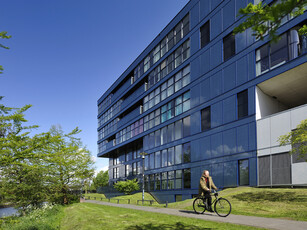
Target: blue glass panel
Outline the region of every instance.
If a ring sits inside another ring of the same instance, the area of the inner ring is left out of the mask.
[[[224,131],[223,134],[224,152],[224,154],[232,154],[237,152],[236,149],[236,129],[229,129],[231,130]]]
[[[248,125],[242,125],[244,126],[237,127],[237,151],[240,152],[244,152],[248,151]]]
[[[243,57],[237,61],[237,85],[240,85],[246,82],[248,78],[247,67],[247,56],[245,56]]]
[[[208,137],[202,138],[200,144],[201,142],[201,148],[200,146],[201,152],[201,159],[203,160],[210,159],[211,157],[211,139],[209,135]]]
[[[247,43],[247,39],[246,36],[247,32],[245,31],[241,33],[235,35],[236,42],[235,46],[236,44],[236,51],[237,53],[241,51],[245,48],[246,48]]]
[[[191,81],[193,81],[197,79],[198,77],[199,79],[200,73],[200,57],[197,58],[191,61]]]
[[[224,100],[223,101],[223,122],[224,124],[235,120],[236,118],[236,96],[234,95]]]
[[[249,126],[249,150],[255,150],[256,148],[256,122],[252,122],[254,123],[250,123]]]
[[[201,82],[200,91],[201,94],[200,99],[200,103],[202,103],[208,101],[210,98],[210,78],[207,78],[207,79]]]
[[[195,140],[191,142],[191,161],[194,162],[192,161],[196,161],[200,160],[200,150],[199,146],[200,148],[199,144],[200,144],[199,140]]]
[[[224,163],[224,187],[230,187],[237,186],[237,161],[231,161],[233,162],[228,162]]]
[[[191,10],[190,16],[191,24],[191,28],[192,28],[196,25],[198,24],[199,20],[199,1]]]
[[[215,185],[219,188],[223,187],[223,163],[218,163],[220,164],[212,164],[212,168],[211,173],[210,173],[214,181]]]
[[[223,104],[222,101],[217,103],[216,103],[211,106],[211,127],[214,128],[214,127],[222,125],[222,108]]]
[[[250,186],[256,186],[257,184],[257,158],[250,158],[249,161],[249,170],[250,170],[249,172]]]
[[[210,21],[211,23],[210,27],[211,29],[211,40],[212,40],[222,32],[222,17],[221,10],[220,10],[214,15],[213,16]],[[215,3],[216,0],[214,0]]]
[[[212,153],[212,157],[218,157],[223,155],[223,148],[222,137],[222,133],[218,133],[211,136],[211,142],[212,150],[211,148]]]
[[[229,65],[225,68],[223,70],[223,83],[224,89],[223,91],[225,92],[234,88],[236,84],[236,64],[234,61],[233,63]]]
[[[201,74],[204,74],[210,70],[210,49],[206,50],[203,54],[202,53],[200,57],[201,63],[201,67],[200,71],[201,69]]]
[[[213,98],[221,94],[222,92],[222,71],[220,71],[210,77],[210,86],[211,84],[210,91],[211,91],[210,94],[211,98]]]
[[[195,188],[193,189],[197,188],[198,189],[200,178],[202,174],[201,173],[201,168],[199,167],[193,167],[195,168],[191,168],[191,188]]]
[[[232,0],[226,4],[223,8],[223,30],[224,30],[232,24],[235,20],[235,0]]]
[[[218,42],[210,48],[210,69],[212,69],[218,65],[222,62],[222,40],[221,40]]]
[[[210,1],[206,0],[200,0],[200,20],[201,20],[206,17],[208,13],[209,13],[211,8],[210,7]]]

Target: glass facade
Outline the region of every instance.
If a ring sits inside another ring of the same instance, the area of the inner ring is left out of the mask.
[[[291,183],[291,177],[279,177],[280,164],[290,171],[292,162],[284,155],[258,156],[257,122],[256,91],[264,81],[274,77],[277,72],[282,73],[305,64],[303,57],[307,50],[307,37],[299,35],[298,31],[307,21],[302,17],[293,20],[288,14],[283,20],[280,30],[282,34],[278,43],[254,40],[249,31],[233,36],[232,31],[237,19],[233,13],[238,4],[215,4],[214,11],[204,12],[204,1],[199,4],[190,1],[184,9],[150,45],[150,50],[145,50],[121,77],[123,81],[117,81],[108,94],[98,102],[98,155],[110,158],[109,165],[110,185],[116,181],[136,178],[142,182],[143,161],[139,154],[144,151],[148,154],[144,157],[145,189],[153,192],[162,199],[175,200],[187,199],[198,192],[199,179],[204,168],[209,170],[218,188],[241,186],[252,186],[272,184]],[[271,171],[270,176],[260,176],[260,170]],[[189,36],[191,26],[194,30]]]

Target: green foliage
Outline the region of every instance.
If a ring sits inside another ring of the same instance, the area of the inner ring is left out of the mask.
[[[296,129],[292,131],[285,135],[280,136],[279,138],[279,142],[281,146],[290,145],[288,144],[292,145],[292,149],[290,153],[292,154],[296,153],[302,158],[306,157],[307,153],[307,119],[305,119],[298,125]]]
[[[79,138],[74,137],[81,131],[77,128],[66,135],[59,127],[53,126],[49,132],[30,136],[30,130],[38,126],[25,126],[24,123],[28,121],[24,117],[24,112],[28,110],[31,106],[26,106],[20,109],[10,108],[0,105],[0,169],[1,173],[0,182],[0,193],[5,202],[9,202],[20,208],[24,215],[28,206],[40,207],[43,201],[47,201],[54,203],[67,204],[79,201],[79,194],[82,184],[82,180],[89,178],[93,175],[93,162],[91,159],[90,153],[82,144]]]
[[[0,39],[7,39],[11,38],[11,36],[6,34],[8,33],[6,31],[2,31],[1,33],[0,31]],[[8,47],[3,45],[3,44],[0,43],[0,48],[9,49]],[[2,72],[3,70],[3,68],[0,64],[0,74],[4,72]]]
[[[234,34],[241,33],[250,28],[251,28],[254,33],[252,34],[258,39],[263,39],[267,32],[272,41],[277,42],[279,38],[277,34],[277,30],[281,24],[283,19],[286,15],[290,14],[294,16],[302,15],[304,12],[304,7],[307,6],[307,0],[283,0],[275,4],[269,6],[261,1],[260,3],[255,5],[251,3],[248,4],[246,8],[239,9],[239,15],[246,19],[239,26],[234,29]],[[307,35],[306,24],[300,29],[299,33]]]
[[[48,230],[59,229],[60,227],[60,222],[63,216],[63,207],[58,205],[53,206],[51,205],[45,205],[41,208],[32,210],[25,216],[17,218],[15,217],[6,218],[3,222],[1,226],[1,229],[19,230],[28,229],[44,229]]]
[[[45,151],[48,153],[46,157],[46,164],[48,167],[48,174],[46,178],[48,182],[51,194],[52,194],[50,201],[63,204],[67,204],[72,202],[73,194],[74,191],[80,191],[82,186],[82,180],[92,177],[94,172],[93,165],[94,163],[91,158],[90,152],[82,144],[79,138],[74,137],[81,131],[77,128],[76,128],[71,132],[66,135],[60,127],[52,126],[50,130],[51,140]]]
[[[109,176],[108,170],[106,171],[101,170],[97,175],[97,176],[93,178],[93,185],[95,189],[96,191],[98,187],[104,187],[108,186]]]
[[[139,190],[140,188],[139,184],[136,179],[132,179],[134,180],[120,181],[115,184],[114,183],[114,188],[118,191],[123,193],[127,195],[129,195],[133,192]]]
[[[48,143],[49,135],[45,133],[35,135],[31,138],[29,135],[31,129],[38,126],[26,126],[22,125],[27,121],[24,117],[24,112],[28,110],[31,106],[29,105],[20,109],[10,108],[1,105],[0,110],[0,168],[2,176],[0,180],[0,192],[8,202],[13,202],[16,206],[25,210],[28,205],[38,205],[45,200],[46,196],[45,195],[46,186],[43,182],[43,175],[46,168],[41,165],[41,160],[43,156],[40,150]]]

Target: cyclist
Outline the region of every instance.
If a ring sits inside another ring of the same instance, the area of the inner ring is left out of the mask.
[[[208,211],[213,212],[211,205],[212,201],[211,194],[210,196],[211,190],[212,188],[216,190],[218,190],[218,189],[215,185],[212,179],[213,178],[209,176],[209,172],[208,170],[204,170],[202,175],[200,179],[199,188],[199,194],[200,196],[204,196],[208,201]]]

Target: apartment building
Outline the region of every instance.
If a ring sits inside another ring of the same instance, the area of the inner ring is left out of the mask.
[[[153,194],[161,201],[177,201],[187,199],[198,193],[199,179],[203,170],[209,170],[219,188],[242,186],[303,186],[307,185],[307,166],[306,159],[299,159],[296,155],[290,156],[291,146],[279,146],[278,137],[296,128],[300,121],[307,118],[307,38],[298,34],[298,30],[306,21],[306,13],[298,17],[286,16],[278,32],[282,36],[278,43],[269,43],[268,36],[263,40],[256,40],[249,29],[242,34],[233,35],[232,30],[243,21],[237,14],[238,10],[248,4],[251,0],[191,0],[186,5],[98,100],[98,157],[109,158],[109,168],[110,184],[120,180],[138,178],[142,181],[142,173],[144,168],[145,180],[145,189]],[[147,153],[143,161],[140,153]],[[271,5],[275,1],[264,1]]]

